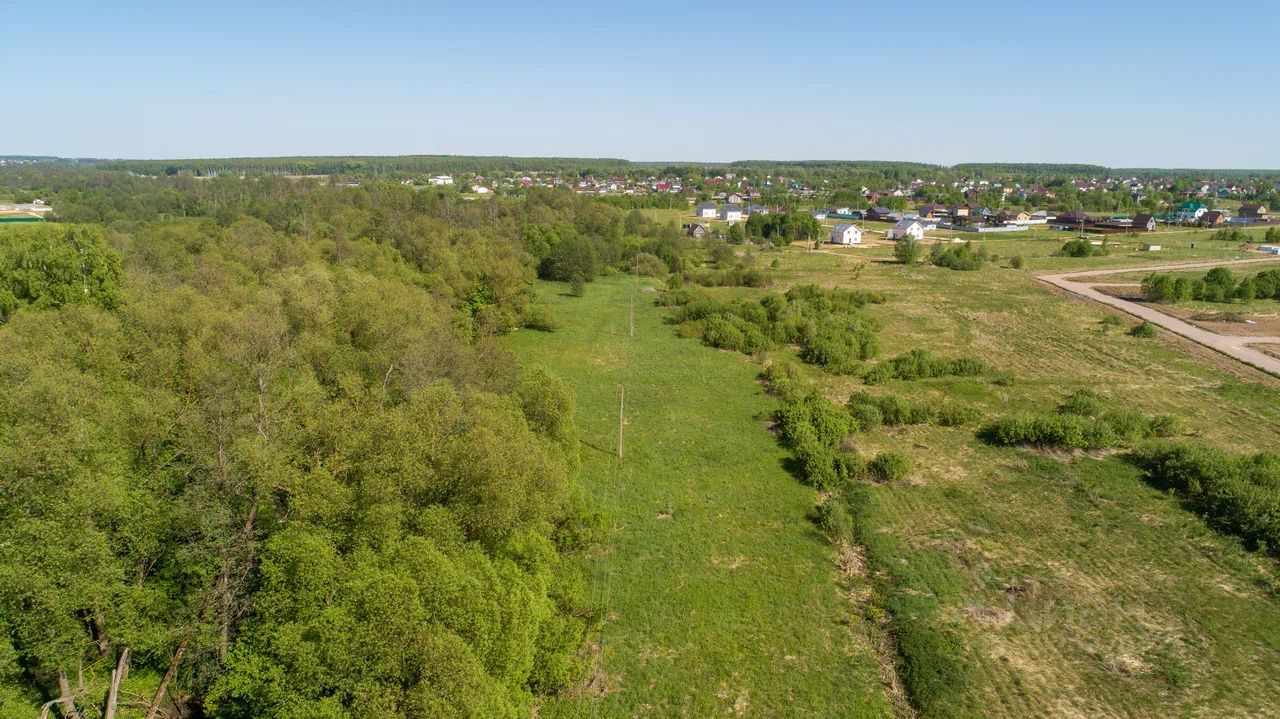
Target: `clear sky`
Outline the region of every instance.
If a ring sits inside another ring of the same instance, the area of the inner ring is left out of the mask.
[[[46,2],[21,4],[6,6],[0,58],[8,86],[0,100],[0,154],[149,158],[343,154],[480,154],[618,157],[636,160],[835,159],[1086,162],[1117,166],[1280,168],[1280,0],[1201,3],[1144,0],[788,2],[563,2],[455,0],[448,2]]]

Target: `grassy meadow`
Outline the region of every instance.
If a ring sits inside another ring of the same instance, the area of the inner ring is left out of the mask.
[[[897,539],[897,564],[931,566],[942,556],[945,576],[934,581],[944,613],[964,638],[974,704],[983,717],[1266,716],[1280,693],[1280,606],[1275,563],[1214,532],[1174,499],[1145,484],[1134,467],[1107,453],[1048,454],[987,446],[975,438],[974,427],[913,426],[854,435],[865,457],[886,449],[909,454],[917,471],[903,483],[869,486],[877,528]],[[975,273],[867,261],[855,251],[816,252],[793,249],[783,254],[776,289],[805,282],[883,291],[889,300],[868,310],[881,321],[882,358],[921,347],[943,356],[977,356],[1016,378],[1008,387],[966,377],[892,382],[869,390],[932,403],[948,399],[975,405],[986,418],[1051,408],[1077,388],[1098,390],[1115,407],[1183,417],[1195,438],[1238,451],[1273,448],[1280,439],[1280,382],[1168,337],[1142,341],[1100,323],[1108,311],[1052,293],[1026,273],[991,265]],[[829,397],[840,404],[863,383],[854,377],[836,377],[808,368]],[[1086,268],[1113,260],[1056,258],[1063,266]]]
[[[850,572],[807,518],[817,495],[788,472],[788,455],[765,426],[773,404],[754,379],[761,366],[750,358],[679,338],[650,292],[636,292],[636,337],[627,336],[632,280],[606,277],[590,285],[584,298],[566,297],[558,285],[540,285],[565,325],[555,333],[518,332],[507,343],[524,361],[550,366],[577,390],[586,482],[615,527],[592,567],[598,597],[607,610],[594,682],[570,705],[606,716],[893,716],[896,709],[882,685],[875,587],[883,575]],[[971,425],[952,429],[930,425],[879,429],[850,438],[864,457],[889,450],[911,456],[916,468],[905,481],[865,486],[867,530],[891,538],[879,572],[916,572],[939,601],[942,620],[961,637],[967,676],[960,717],[1267,717],[1280,693],[1280,585],[1275,562],[1214,530],[1113,452],[1046,452],[986,446]],[[1232,258],[1237,248],[1213,247],[1195,233],[1168,234],[1169,253],[1125,253],[1092,258],[1052,257],[1068,234],[1043,231],[1041,238],[975,239],[1003,257],[1022,253],[1028,268],[1014,271],[1003,260],[972,273],[893,263],[889,245],[762,252],[759,267],[778,259],[771,289],[710,289],[718,297],[753,297],[803,283],[881,291],[888,300],[865,310],[880,322],[881,360],[918,347],[942,356],[977,356],[1015,379],[1009,384],[965,377],[893,382],[873,387],[805,365],[805,374],[839,405],[858,389],[925,402],[959,401],[978,408],[985,419],[1050,409],[1075,389],[1095,389],[1112,407],[1182,417],[1190,439],[1237,451],[1271,449],[1280,441],[1280,381],[1165,334],[1144,341],[1101,322],[1113,312],[1057,294],[1032,276],[1035,270],[1085,270],[1150,260]],[[626,460],[615,460],[619,383],[627,387]],[[764,361],[787,360],[787,349],[772,352]]]
[[[764,429],[773,404],[755,380],[760,368],[742,355],[711,350],[676,336],[650,292],[636,292],[633,279],[614,277],[591,282],[582,298],[565,296],[562,284],[539,283],[564,326],[552,334],[521,330],[506,341],[525,364],[542,364],[564,378],[576,392],[582,440],[584,482],[614,528],[591,562],[594,595],[607,613],[596,644],[598,667],[589,687],[566,708],[594,717],[887,717],[893,712],[881,684],[873,633],[841,582],[831,545],[805,517],[817,500],[815,491],[797,483],[785,468],[788,455]],[[624,460],[616,460],[620,384],[625,386]],[[629,303],[635,294],[635,337],[629,336]]]

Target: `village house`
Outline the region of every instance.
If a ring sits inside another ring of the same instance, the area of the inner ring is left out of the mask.
[[[934,203],[929,203],[919,207],[917,212],[921,218],[935,218],[945,213],[946,207],[942,205]]]
[[[1212,210],[1203,214],[1200,219],[1200,225],[1204,227],[1216,227],[1226,223],[1227,217],[1224,212],[1216,210]]]
[[[924,233],[924,229],[920,222],[913,219],[905,218],[892,225],[894,226],[886,231],[886,236],[890,239],[894,240],[906,237],[912,237],[918,241],[923,239]]]
[[[763,205],[759,204],[750,204],[746,209],[746,214],[759,214],[766,215],[770,213],[769,209]]]
[[[719,215],[720,219],[727,222],[736,222],[742,220],[743,213],[740,207],[736,204],[726,204],[720,208]]]
[[[736,192],[728,194],[725,198],[726,202],[733,204],[740,204],[744,201],[744,197],[740,194]]]
[[[811,211],[810,212],[811,216],[818,220],[823,220],[827,219],[828,215],[827,211],[824,209],[816,209]]]
[[[1005,209],[996,214],[996,219],[1002,223],[1008,225],[1017,225],[1026,224],[1030,219],[1030,214],[1022,210],[1014,209]]]
[[[855,225],[846,223],[841,223],[832,228],[829,241],[831,244],[848,245],[852,245],[861,244],[862,238],[862,232],[860,228]]]
[[[439,176],[434,176],[428,179],[428,184],[432,186],[444,186],[453,185],[454,181],[453,177],[448,175],[437,175]]]
[[[701,218],[708,219],[717,217],[717,206],[711,202],[702,202],[697,205],[695,209],[695,216]]]
[[[889,221],[892,211],[887,208],[878,206],[868,209],[864,216],[867,220],[882,221]]]
[[[1139,231],[1143,231],[1150,232],[1155,230],[1156,226],[1156,222],[1153,215],[1145,213],[1136,214],[1132,219],[1131,224],[1132,229]]]
[[[687,233],[689,237],[698,238],[704,237],[707,233],[709,228],[705,223],[692,223],[688,228]]]
[[[1254,221],[1259,221],[1267,219],[1268,215],[1268,208],[1263,205],[1255,203],[1247,203],[1241,205],[1238,212],[1239,216]]]
[[[1188,224],[1196,223],[1208,210],[1207,206],[1203,203],[1196,201],[1188,201],[1180,204],[1175,213],[1175,218],[1180,222]]]

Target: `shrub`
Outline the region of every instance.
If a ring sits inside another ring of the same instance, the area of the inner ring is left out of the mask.
[[[549,305],[532,303],[526,307],[521,319],[521,325],[526,328],[547,332],[553,332],[560,328],[560,322]]]
[[[935,378],[945,376],[977,376],[990,372],[990,367],[985,363],[975,358],[957,358],[948,360],[935,357],[927,350],[913,349],[869,370],[862,378],[869,384],[880,384],[890,379],[914,380],[924,378]]]
[[[1213,449],[1183,445],[1174,445],[1151,448],[1138,454],[1135,461],[1147,472],[1149,480],[1158,486],[1175,490],[1197,510],[1204,513],[1211,524],[1220,531],[1241,537],[1259,549],[1275,554],[1280,545],[1280,455],[1263,453],[1247,456],[1235,456]]]
[[[892,452],[881,452],[868,464],[868,472],[877,479],[884,482],[898,481],[906,477],[912,469],[912,462],[908,456]]]
[[[1014,269],[1022,269],[1024,266],[1024,258],[1020,255],[1015,255],[1010,260],[1010,267]]]
[[[1123,318],[1118,315],[1108,315],[1099,322],[1103,328],[1104,332],[1108,331],[1113,328],[1117,328],[1123,326],[1125,323]]]
[[[975,420],[980,416],[980,412],[974,407],[955,403],[946,403],[938,408],[936,420],[939,425],[947,427],[956,427],[965,425]]]
[[[1156,326],[1149,322],[1144,321],[1129,330],[1128,334],[1131,336],[1144,339],[1148,339],[1156,337],[1157,333]]]
[[[934,265],[955,270],[971,271],[980,269],[984,263],[985,257],[973,249],[970,241],[963,245],[953,246],[943,251],[931,260]]]
[[[1107,249],[1103,246],[1098,246],[1092,245],[1090,241],[1082,239],[1076,239],[1066,242],[1058,252],[1058,256],[1071,257],[1084,257],[1101,256],[1107,254]]]
[[[1152,436],[1166,438],[1180,435],[1185,433],[1185,428],[1181,419],[1177,417],[1169,415],[1162,415],[1151,418],[1149,425],[1149,431]]]
[[[631,267],[632,271],[639,275],[651,277],[665,277],[669,272],[669,268],[666,262],[657,256],[646,252],[639,252],[632,258]]]
[[[853,520],[847,508],[840,501],[828,501],[815,507],[813,515],[815,523],[834,540],[850,541],[853,531]]]
[[[849,407],[849,411],[857,428],[866,431],[871,431],[880,427],[883,423],[883,415],[878,406],[874,404],[866,403],[851,403]]]
[[[901,263],[909,265],[913,265],[918,261],[920,253],[920,244],[914,237],[906,236],[895,241],[894,252],[894,256]]]
[[[1087,389],[1080,389],[1068,396],[1058,407],[1058,412],[1063,413],[1091,417],[1101,414],[1105,407],[1104,398],[1094,391]]]

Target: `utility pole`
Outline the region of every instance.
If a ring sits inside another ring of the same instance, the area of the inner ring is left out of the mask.
[[[624,428],[625,404],[625,387],[619,384],[620,394],[619,417],[618,442],[618,447],[617,451],[619,459],[623,458],[624,438],[623,432]]]

